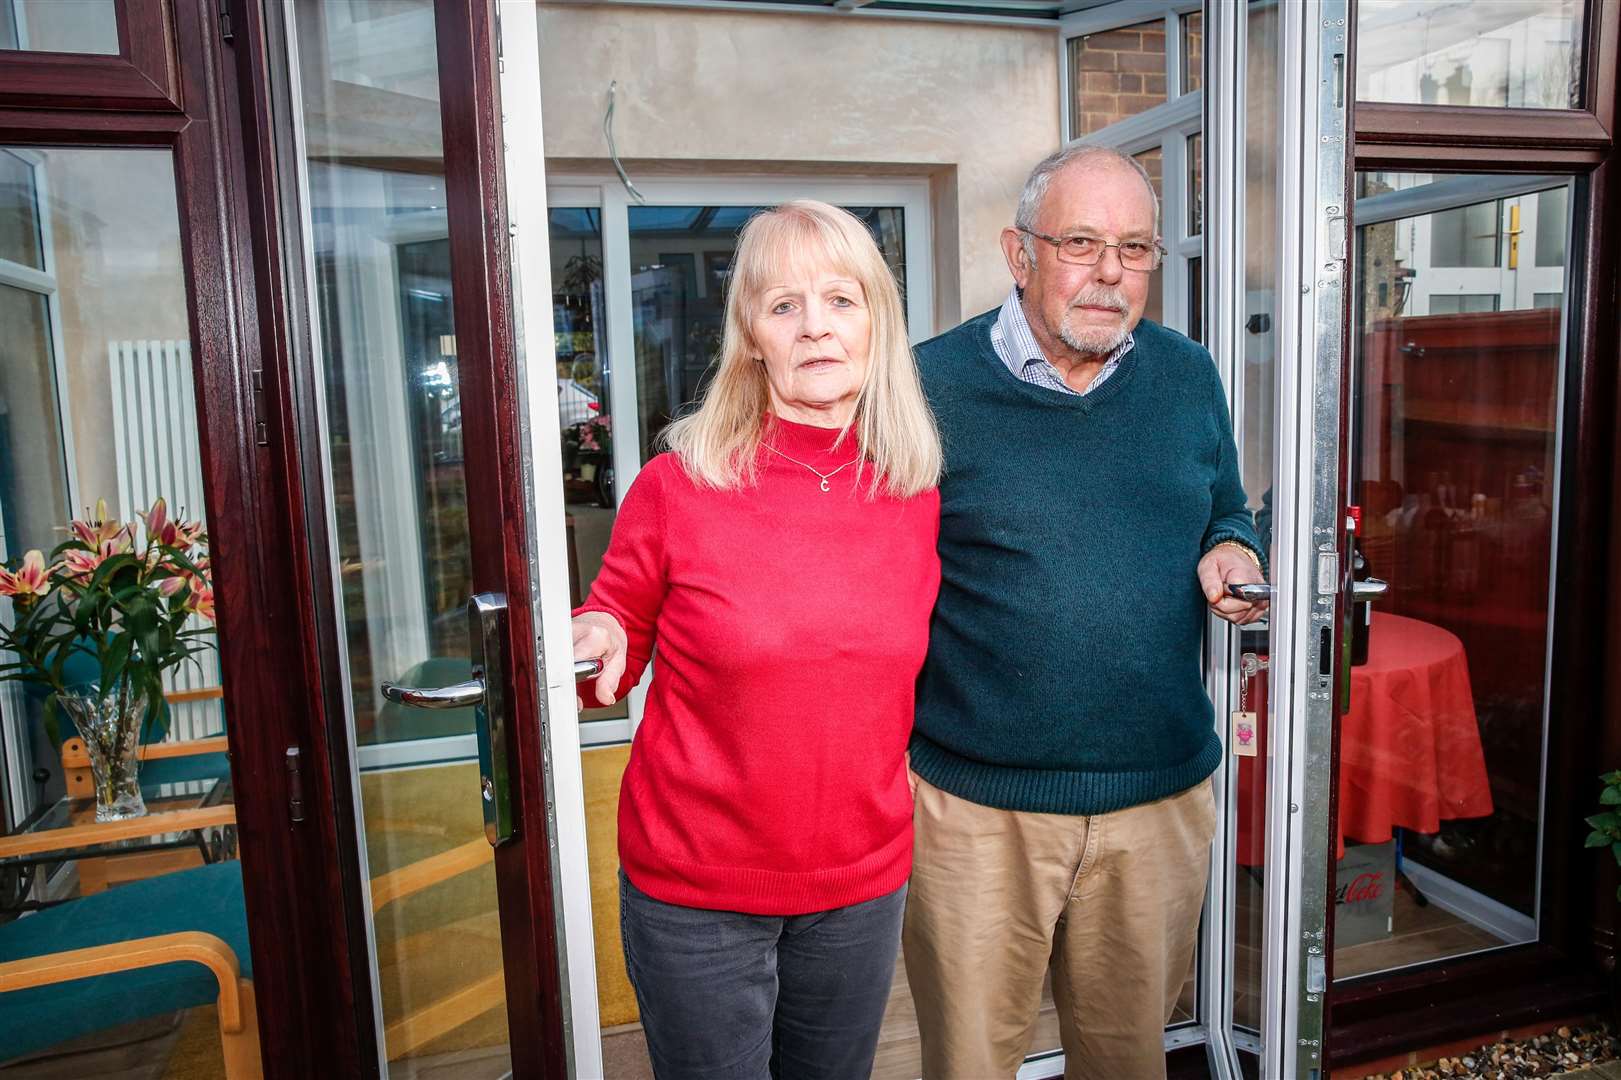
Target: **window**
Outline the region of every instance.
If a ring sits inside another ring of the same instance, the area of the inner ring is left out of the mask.
[[[793,197],[811,197],[843,206],[867,226],[899,285],[913,342],[933,335],[926,184],[906,181],[871,185],[809,181],[639,182],[649,202],[633,204],[618,182],[552,186],[549,215],[552,300],[571,597],[576,604],[587,595],[600,568],[620,500],[643,463],[661,451],[660,433],[701,394],[720,348],[726,294],[738,233],[754,213]],[[593,747],[628,739],[640,715],[639,700],[626,699],[607,709],[585,709],[582,742]],[[614,252],[628,255],[628,269],[614,273]],[[619,324],[629,329],[622,345],[613,336]]]
[[[1572,109],[1580,105],[1582,52],[1585,6],[1580,0],[1510,0],[1462,5],[1455,0],[1361,0],[1358,6],[1357,98],[1364,101],[1482,107]]]
[[[1537,266],[1562,267],[1565,261],[1568,220],[1568,189],[1561,188],[1540,193],[1537,198],[1534,261]]]
[[[1459,294],[1432,294],[1429,299],[1429,313],[1433,315],[1490,312],[1499,310],[1501,298],[1496,294],[1461,293]]]
[[[1180,92],[1186,93],[1202,88],[1203,60],[1202,44],[1203,32],[1203,11],[1195,11],[1181,17],[1182,39],[1182,77]]]
[[[1430,262],[1435,267],[1490,267],[1498,265],[1501,211],[1499,204],[1495,202],[1457,208],[1432,215],[1429,221],[1431,243]]]
[[[1351,708],[1342,726],[1340,818],[1347,849],[1340,869],[1399,872],[1401,887],[1378,899],[1379,918],[1366,924],[1337,923],[1334,970],[1341,979],[1536,939],[1537,931],[1551,562],[1556,544],[1552,481],[1558,470],[1556,408],[1564,361],[1561,319],[1567,269],[1497,260],[1497,223],[1531,214],[1561,236],[1569,228],[1567,187],[1490,197],[1526,183],[1516,177],[1362,174],[1356,208],[1359,309],[1352,441],[1355,501],[1363,507],[1359,546],[1371,575],[1390,581],[1390,591],[1371,615],[1368,661],[1351,667]],[[1405,712],[1395,727],[1382,723],[1384,678],[1425,679],[1425,708]],[[1357,793],[1375,790],[1380,772],[1402,777],[1401,791],[1441,792],[1433,813],[1411,806],[1379,806]],[[1428,748],[1422,765],[1408,751],[1419,743]],[[1419,200],[1435,210],[1406,213]]]
[[[1167,102],[1165,35],[1164,20],[1155,20],[1069,39],[1068,48],[1072,102],[1070,138],[1079,138],[1161,105]]]
[[[119,51],[115,0],[0,0],[0,50],[41,51],[86,54],[117,55]]]
[[[1065,16],[1064,31],[1069,94],[1067,119],[1070,141],[1109,146],[1133,156],[1148,174],[1161,203],[1160,228],[1167,256],[1151,282],[1144,317],[1182,332],[1191,331],[1197,302],[1194,261],[1202,254],[1204,146],[1202,135],[1203,9],[1185,0],[1146,2],[1127,5],[1103,5]],[[1148,92],[1126,93],[1121,88],[1139,85],[1125,76],[1141,70]]]

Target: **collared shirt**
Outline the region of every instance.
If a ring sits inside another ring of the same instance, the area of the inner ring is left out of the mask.
[[[991,341],[996,354],[1012,373],[1022,381],[1071,395],[1084,396],[1097,388],[1115,372],[1121,360],[1135,345],[1131,334],[1109,355],[1101,369],[1085,390],[1077,391],[1066,384],[1062,375],[1043,353],[1035,338],[1021,304],[1018,289],[1014,288],[1006,299],[990,332]]]

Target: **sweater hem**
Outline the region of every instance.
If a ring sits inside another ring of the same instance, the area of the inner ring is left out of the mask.
[[[1205,779],[1219,766],[1223,749],[1213,729],[1197,754],[1187,760],[1161,768],[1129,771],[1049,770],[1007,766],[966,759],[916,733],[911,745],[911,770],[938,789],[984,806],[1011,811],[1084,815],[1107,813],[1151,802],[1181,792]]]
[[[656,852],[641,851],[621,838],[621,863],[626,875],[639,890],[662,902],[694,908],[768,916],[794,916],[826,911],[868,901],[891,894],[909,879],[912,862],[912,827],[909,818],[904,829],[883,847],[858,862],[839,867],[800,872],[788,872],[757,868],[714,866],[661,856]]]

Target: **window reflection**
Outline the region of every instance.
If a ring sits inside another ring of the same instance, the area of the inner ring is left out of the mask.
[[[1577,108],[1580,102],[1585,6],[1578,0],[1493,0],[1492,4],[1451,0],[1361,0],[1358,5],[1357,98],[1364,101],[1506,108]]]
[[[1391,593],[1366,615],[1367,658],[1351,668],[1351,707],[1342,727],[1340,791],[1342,918],[1336,934],[1336,974],[1347,977],[1536,938],[1544,690],[1551,559],[1564,265],[1548,265],[1568,227],[1568,188],[1476,200],[1431,213],[1378,221],[1382,194],[1426,190],[1430,177],[1370,173],[1359,178],[1357,269],[1360,295],[1354,468],[1365,574],[1389,580]],[[1503,243],[1520,232],[1550,239],[1541,245]],[[1493,178],[1448,178],[1455,191]]]
[[[5,0],[0,6],[0,50],[17,50],[88,54],[115,55],[119,53],[116,0]]]

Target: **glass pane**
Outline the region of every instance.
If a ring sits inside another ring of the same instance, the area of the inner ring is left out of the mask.
[[[1245,153],[1243,159],[1244,239],[1244,326],[1241,369],[1243,408],[1239,423],[1239,445],[1244,486],[1255,514],[1257,535],[1273,557],[1272,516],[1276,419],[1277,293],[1278,100],[1279,8],[1268,0],[1250,0],[1246,30]],[[1242,632],[1239,644],[1240,698],[1225,705],[1255,712],[1259,716],[1257,757],[1230,757],[1226,766],[1235,824],[1234,863],[1229,868],[1234,931],[1232,1003],[1235,1025],[1258,1034],[1261,1022],[1265,902],[1268,680],[1261,663],[1269,657],[1269,629],[1263,621]]]
[[[565,521],[569,547],[570,603],[576,607],[589,592],[607,548],[617,505],[613,459],[613,421],[609,385],[611,376],[606,337],[606,309],[602,271],[601,211],[594,208],[552,209],[549,214],[559,418],[563,439]],[[581,715],[582,722],[628,719],[628,700],[606,708],[587,708]]]
[[[1365,101],[1507,108],[1577,108],[1580,104],[1585,16],[1581,0],[1509,0],[1461,5],[1452,0],[1361,0],[1358,6],[1357,98]]]
[[[1436,267],[1495,267],[1499,259],[1501,209],[1499,203],[1492,202],[1442,211],[1429,217],[1430,248],[1429,265]]]
[[[20,263],[30,268],[43,270],[43,239],[40,232],[41,220],[35,168],[30,159],[14,151],[0,151],[0,260]]]
[[[1447,294],[1438,294],[1432,293],[1429,299],[1429,315],[1490,312],[1499,310],[1500,297],[1496,294],[1467,293]]]
[[[105,498],[107,523],[117,529],[164,497],[171,518],[205,523],[187,294],[172,155],[161,150],[0,148],[0,226],[9,255],[29,246],[35,271],[0,287],[0,559],[14,567],[32,549],[47,554],[68,538],[67,521]],[[108,682],[96,656],[121,630],[90,623],[71,644],[58,687],[31,682],[0,683],[0,750],[7,814],[0,826],[0,915],[8,958],[41,955],[109,941],[103,934],[206,930],[226,939],[244,967],[249,963],[228,755],[203,739],[226,735],[219,664],[213,648],[163,671],[167,724],[140,731],[140,714],[124,714],[135,741],[165,742],[167,754],[142,763],[135,784],[148,812],[118,823],[96,822],[98,789],[76,744],[94,730],[62,707],[58,742],[45,731],[43,703]],[[184,1040],[187,1071],[224,1076],[224,1052],[211,994],[203,1001],[143,975],[112,976],[124,998],[113,1017],[76,983],[8,993],[0,1017],[0,1053],[36,1062],[12,1067],[21,1076],[66,1068],[100,1075],[111,1059],[131,1075],[164,1075]],[[60,612],[71,594],[58,577],[50,594],[29,607],[35,618]],[[211,623],[194,612],[202,582],[183,624],[212,646]],[[0,598],[0,623],[14,627],[24,609]],[[148,548],[145,523],[134,525],[134,551]],[[161,647],[143,658],[165,664]]]
[[[725,288],[738,229],[759,207],[631,207],[629,213],[638,402],[641,413],[641,444],[643,461],[659,452],[658,436],[683,406],[697,399],[710,365],[719,350],[723,319]],[[904,212],[898,207],[844,207],[867,224],[905,295]]]
[[[1070,39],[1067,43],[1071,102],[1070,138],[1079,138],[1167,102],[1165,40],[1164,20],[1152,20],[1140,24]]]
[[[390,1075],[503,1076],[510,1067],[494,874],[482,821],[472,709],[420,711],[382,701],[381,682],[440,687],[471,677],[465,606],[472,591],[457,342],[444,184],[433,11],[429,0],[387,5],[297,5],[299,101],[303,111],[319,364],[323,373],[331,506],[346,644],[349,721],[356,742],[362,847],[373,896],[392,896],[374,910],[371,927]],[[378,34],[374,19],[385,7],[391,33]]]
[[[1163,151],[1158,147],[1134,155],[1150,178],[1156,194],[1163,204]],[[1150,290],[1142,317],[1158,323],[1163,323],[1164,303],[1164,272],[1154,272],[1150,282]]]
[[[1537,266],[1548,267],[1563,267],[1565,259],[1568,225],[1568,189],[1561,188],[1540,193],[1537,198],[1534,261]]]
[[[1181,16],[1182,40],[1182,73],[1181,92],[1186,93],[1202,88],[1203,64],[1203,14],[1201,10]]]
[[[1557,444],[1556,405],[1562,366],[1561,319],[1567,269],[1519,260],[1514,246],[1502,264],[1437,262],[1435,237],[1458,222],[1558,218],[1547,227],[1561,236],[1569,229],[1568,202],[1545,193],[1489,201],[1360,227],[1357,246],[1359,340],[1353,454],[1365,574],[1389,580],[1392,590],[1369,615],[1359,614],[1351,675],[1351,707],[1342,724],[1339,818],[1343,837],[1334,968],[1345,978],[1536,938],[1545,686]],[[1362,176],[1365,194],[1410,186],[1413,176]],[[1375,199],[1363,198],[1357,212],[1366,216]]]
[[[1203,336],[1204,284],[1202,274],[1202,257],[1188,259],[1189,305],[1188,336],[1194,340],[1202,342]]]
[[[1186,144],[1188,175],[1187,203],[1188,209],[1187,233],[1189,237],[1201,236],[1203,226],[1203,145],[1202,134],[1195,134],[1188,137]]]
[[[0,50],[18,50],[89,54],[117,55],[119,51],[116,10],[116,0],[6,0],[0,3]]]

